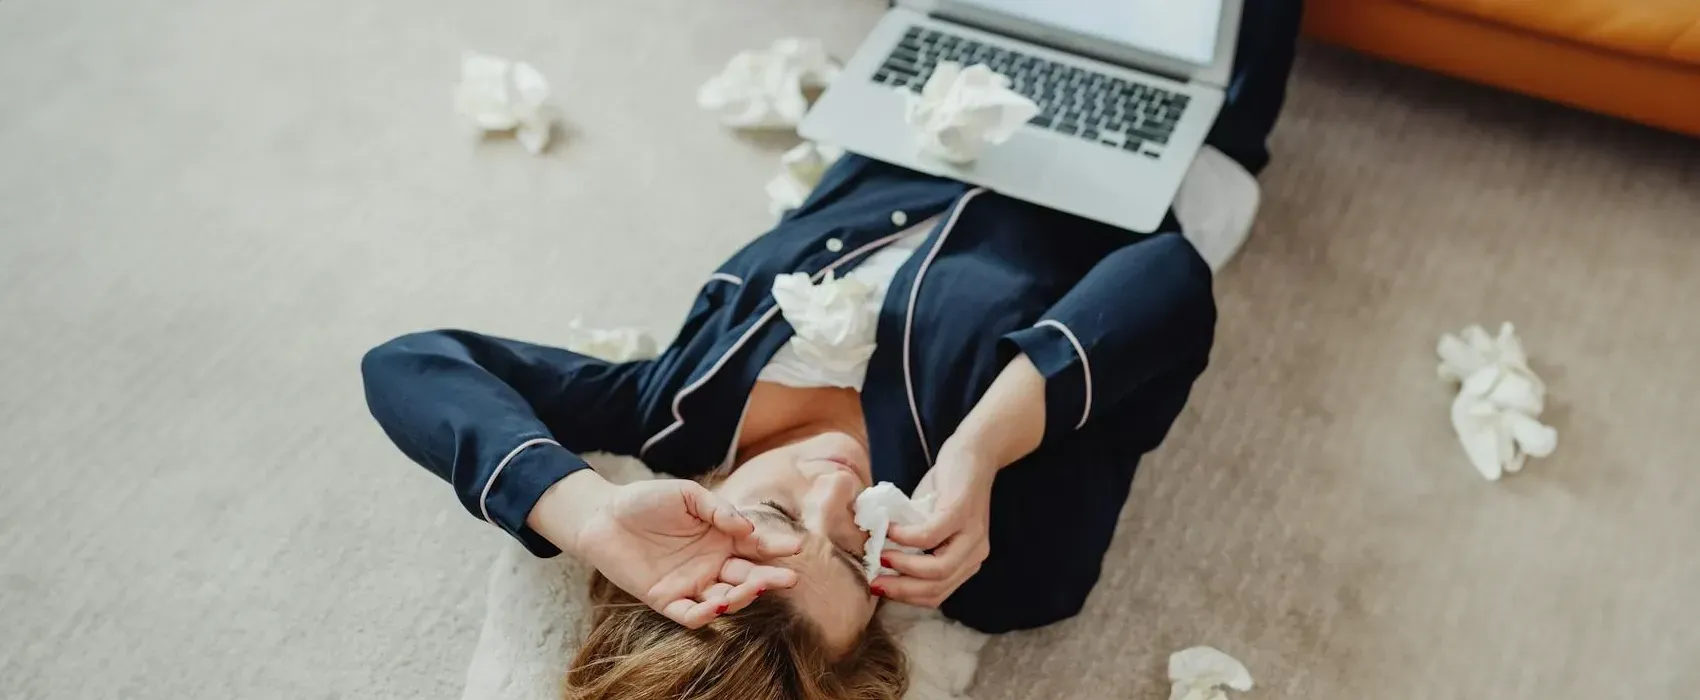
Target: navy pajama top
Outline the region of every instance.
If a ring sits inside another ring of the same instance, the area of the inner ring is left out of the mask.
[[[1039,449],[1000,473],[994,486],[989,559],[943,606],[944,613],[982,631],[998,632],[1047,624],[1077,613],[1096,580],[1139,459],[1161,442],[1207,363],[1216,318],[1210,271],[1179,233],[1135,234],[951,181],[852,155],[834,165],[806,203],[727,260],[703,285],[672,343],[656,359],[614,364],[554,348],[449,329],[399,336],[367,353],[362,365],[369,410],[405,455],[450,483],[468,512],[510,533],[540,557],[559,551],[524,524],[531,507],[551,484],[588,465],[579,455],[596,451],[639,456],[655,470],[686,478],[703,474],[722,463],[757,375],[793,333],[769,293],[776,274],[848,272],[915,221],[942,215],[919,249],[896,274],[883,303],[862,396],[874,478],[912,492],[945,441],[1012,357],[1025,352],[1046,379],[1046,431]]]

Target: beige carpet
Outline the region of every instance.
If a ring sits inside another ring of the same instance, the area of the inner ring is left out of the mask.
[[[847,51],[881,9],[875,0],[501,0],[483,1],[7,0],[0,4],[0,614],[0,698],[454,698],[481,615],[483,579],[498,538],[389,447],[363,412],[355,364],[363,348],[409,328],[456,325],[551,341],[573,316],[667,328],[717,261],[768,222],[761,190],[779,143],[739,140],[691,109],[692,88],[733,51],[784,35],[816,35]],[[1698,427],[1691,401],[1700,386],[1700,148],[1697,143],[1316,49],[1302,60],[1256,235],[1218,282],[1223,314],[1215,363],[1167,447],[1145,465],[1102,585],[1083,619],[993,642],[984,660],[980,698],[1160,698],[1166,653],[1203,642],[1244,658],[1272,699],[1692,697],[1700,682]],[[1438,332],[1506,318],[1517,321],[1556,398],[1559,453],[1499,486],[1480,481],[1452,444],[1431,350]],[[552,157],[532,159],[511,143],[476,144],[448,108],[459,51],[472,47],[531,59],[558,83],[573,134]]]

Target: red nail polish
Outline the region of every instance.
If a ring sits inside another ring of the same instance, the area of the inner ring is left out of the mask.
[[[722,604],[717,607],[717,614],[725,614],[729,608],[729,604]]]
[[[894,568],[890,562],[889,557],[883,555],[880,559],[881,566],[888,568]]]
[[[872,594],[878,597],[882,598],[886,596],[885,590],[881,587],[877,585],[870,585],[870,590]]]
[[[758,588],[755,593],[755,596],[759,596],[765,593],[767,589],[763,588]]]

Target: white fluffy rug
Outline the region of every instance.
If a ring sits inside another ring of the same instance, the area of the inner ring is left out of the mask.
[[[501,551],[491,569],[488,583],[486,616],[468,673],[462,700],[557,700],[570,658],[586,632],[589,568],[566,555],[539,560],[511,541]],[[906,700],[952,700],[966,697],[986,636],[947,620],[935,612],[887,602],[879,616],[898,639],[910,662],[911,684]],[[637,459],[594,454],[588,458],[596,470],[613,481],[624,482],[653,476]]]

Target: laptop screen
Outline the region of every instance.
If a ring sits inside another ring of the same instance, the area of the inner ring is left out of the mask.
[[[1069,31],[1167,56],[1200,66],[1208,66],[1213,62],[1221,13],[1221,0],[958,0],[964,3],[1007,15],[1029,19]]]

